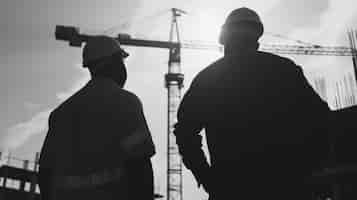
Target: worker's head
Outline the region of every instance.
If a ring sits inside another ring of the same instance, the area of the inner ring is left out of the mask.
[[[235,43],[251,41],[256,43],[262,34],[263,34],[264,28],[260,18],[256,12],[248,8],[243,7],[234,10],[229,14],[222,28],[219,39],[219,44],[225,45]]]
[[[129,55],[120,47],[120,43],[116,40],[107,36],[96,36],[90,38],[86,43],[83,49],[83,67],[88,68],[90,72],[92,77],[105,77],[110,78],[117,82],[122,88],[125,83],[127,78],[127,74],[125,66],[123,59]]]

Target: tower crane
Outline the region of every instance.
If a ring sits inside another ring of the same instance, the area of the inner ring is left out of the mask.
[[[169,50],[168,72],[165,76],[166,86],[168,90],[168,102],[167,109],[168,113],[167,120],[167,131],[168,133],[167,142],[167,200],[183,200],[182,164],[173,133],[173,126],[176,122],[176,114],[181,95],[181,90],[183,86],[184,76],[181,72],[181,49],[193,49],[223,51],[223,47],[216,44],[200,42],[187,42],[180,40],[177,19],[186,12],[176,8],[171,8],[172,14],[170,37],[170,41],[150,40],[137,38],[133,38],[127,34],[119,34],[113,39],[117,39],[122,45],[142,47],[148,47],[165,49]],[[259,50],[282,54],[312,55],[329,56],[351,56],[356,55],[356,51],[348,47],[338,46],[340,47],[332,46],[331,47],[325,46],[313,45],[309,46],[291,45],[261,44]],[[69,41],[70,46],[79,47],[93,35],[80,34],[79,29],[74,27],[64,26],[56,26],[55,36],[57,40]]]

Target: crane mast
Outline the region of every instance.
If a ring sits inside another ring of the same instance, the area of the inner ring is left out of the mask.
[[[165,76],[166,85],[168,97],[167,109],[168,113],[167,122],[167,134],[168,132],[167,141],[167,200],[183,200],[183,191],[182,168],[182,164],[181,159],[176,141],[173,132],[175,124],[177,120],[177,112],[181,96],[181,89],[183,86],[184,75],[181,72],[181,47],[178,45],[169,48],[168,72]],[[176,42],[180,43],[179,31],[178,26],[177,17],[181,16],[185,12],[174,8],[172,10],[172,19],[170,33],[170,42]]]

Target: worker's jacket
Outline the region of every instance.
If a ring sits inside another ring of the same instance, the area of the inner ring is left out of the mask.
[[[326,159],[328,152],[328,135],[324,127],[326,114],[329,110],[327,104],[319,98],[305,78],[302,69],[289,59],[268,53],[252,50],[248,51],[242,48],[230,53],[213,63],[203,70],[195,77],[183,98],[178,111],[178,120],[174,131],[179,149],[186,167],[191,170],[199,182],[209,187],[207,182],[214,182],[208,190],[214,190],[223,189],[225,194],[228,190],[233,194],[248,190],[239,184],[247,186],[249,181],[258,188],[260,184],[275,187],[274,183],[279,182],[280,186],[286,184],[281,180],[297,181],[293,178],[307,175],[314,169],[319,168]],[[211,164],[209,165],[203,152],[200,132],[204,129],[206,135]],[[254,193],[260,193],[256,189]]]
[[[88,188],[113,181],[118,181],[125,171],[123,166],[127,160],[148,160],[155,152],[154,146],[143,112],[141,103],[137,96],[119,87],[115,82],[110,79],[102,78],[93,78],[80,90],[63,103],[50,114],[49,121],[49,129],[41,151],[40,162],[40,187],[42,182],[41,194],[55,187],[68,187],[71,189],[82,188]]]

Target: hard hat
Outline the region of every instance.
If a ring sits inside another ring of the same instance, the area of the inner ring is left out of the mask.
[[[230,14],[229,14],[223,26],[222,27],[222,31],[219,40],[220,43],[224,45],[226,42],[227,37],[226,39],[228,33],[233,30],[234,27],[244,24],[254,24],[256,27],[254,31],[250,30],[249,30],[251,34],[256,35],[257,39],[258,38],[262,35],[264,30],[262,22],[259,16],[256,12],[251,9],[244,7],[233,10]],[[241,29],[236,29],[236,33],[237,32],[247,33],[247,30]]]
[[[225,22],[225,25],[242,22],[253,22],[262,24],[262,23],[259,16],[258,15],[254,10],[244,7],[233,10],[230,14],[229,14]]]
[[[83,49],[83,56],[82,54],[83,62],[83,67],[88,67],[92,64],[115,55],[119,55],[122,59],[128,56],[129,54],[123,50],[120,46],[120,45],[119,41],[107,36],[94,36],[89,39],[86,43]]]

